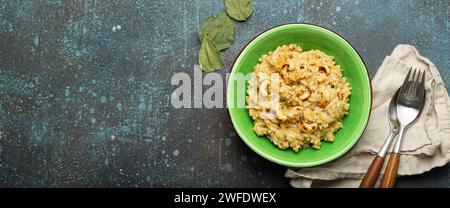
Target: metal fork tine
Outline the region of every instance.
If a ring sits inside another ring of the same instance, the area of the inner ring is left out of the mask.
[[[406,76],[400,90],[400,94],[407,94],[409,87],[409,82],[410,84],[409,80],[411,75],[412,67],[410,67]]]
[[[409,80],[412,69],[412,67],[410,67],[407,74],[403,83],[404,84]]]
[[[421,93],[421,97],[425,92],[425,71],[423,71],[420,83],[421,89],[420,87]]]
[[[420,82],[421,78],[423,75],[424,71],[420,69],[418,69],[419,71],[417,78],[415,79],[416,85],[415,90],[414,88],[415,92],[415,97],[419,98],[422,93],[422,83]]]
[[[414,80],[416,76],[417,69],[416,67],[413,71],[413,73],[411,77],[410,81],[414,81]]]
[[[415,68],[415,72],[416,72],[412,80],[413,81],[417,81],[419,76],[420,76],[421,71],[420,70],[420,69]]]
[[[423,74],[423,70],[419,69],[418,68],[419,72],[417,78],[415,80],[418,82],[420,82],[422,74]]]
[[[414,69],[412,75],[410,79],[410,84],[408,88],[407,95],[407,96],[412,97],[414,92],[414,89],[416,85],[414,81],[416,74],[417,69]]]
[[[416,73],[414,78],[413,81],[418,81],[419,79],[419,77],[421,73],[421,69],[419,68],[414,69],[416,70]]]
[[[423,80],[425,75],[425,71],[420,69],[417,70],[419,70],[419,74],[417,78],[414,82],[415,83],[414,92],[414,98],[417,99],[422,99],[422,98],[424,91],[424,82],[421,80]]]
[[[424,83],[425,81],[425,71],[423,71],[423,74],[421,78],[421,82]]]
[[[418,81],[420,77],[421,73],[421,70],[418,68],[416,68],[416,75],[413,80],[414,84],[414,86],[412,90],[412,96],[414,97],[418,97],[418,93],[420,89],[418,88],[420,87]]]

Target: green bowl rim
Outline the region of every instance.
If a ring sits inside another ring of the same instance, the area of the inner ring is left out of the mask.
[[[237,61],[241,56],[242,53],[248,46],[250,44],[262,35],[275,29],[282,27],[294,25],[303,25],[317,28],[333,34],[339,38],[346,44],[352,48],[354,52],[358,55],[359,59],[363,64],[367,77],[369,81],[370,99],[370,108],[368,112],[368,116],[363,129],[358,137],[353,143],[342,150],[328,159],[324,159],[319,161],[306,163],[302,162],[287,162],[273,157],[265,154],[264,152],[254,147],[243,134],[235,125],[235,118],[231,113],[230,108],[227,107],[231,122],[234,128],[237,133],[247,146],[251,148],[255,152],[262,157],[268,160],[277,164],[289,167],[312,167],[322,165],[333,161],[339,158],[352,149],[359,141],[366,129],[370,119],[373,102],[373,93],[370,75],[367,69],[367,66],[359,52],[342,36],[336,32],[332,30],[325,27],[309,23],[286,23],[268,29],[260,33],[247,42],[240,50],[233,63],[230,69],[230,76],[228,80],[227,87],[227,92],[226,96],[228,105],[230,93],[229,95],[231,78],[233,74],[233,70],[235,66]]]

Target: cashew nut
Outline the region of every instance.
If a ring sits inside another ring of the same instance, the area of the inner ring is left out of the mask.
[[[288,69],[288,65],[283,65],[282,69],[281,67],[280,73],[282,76],[282,78],[284,82],[289,83],[288,77],[289,75],[287,71]]]
[[[343,99],[343,95],[339,92],[337,94],[338,99],[341,100]]]
[[[320,66],[318,70],[319,72],[323,72],[327,74],[331,73],[330,72],[330,71],[329,67],[324,66]]]
[[[309,98],[310,97],[310,93],[308,89],[307,91],[302,94],[299,98],[304,101],[305,100]]]
[[[318,124],[317,123],[313,123],[309,124],[304,121],[302,121],[299,125],[301,129],[305,132],[310,133],[316,130],[318,126]]]
[[[318,107],[324,108],[328,105],[329,101],[328,98],[325,97],[323,92],[319,93],[321,94],[321,98],[318,104],[320,106]]]
[[[320,100],[318,105],[320,106],[318,107],[324,108],[328,105],[329,101],[326,99],[322,99]]]

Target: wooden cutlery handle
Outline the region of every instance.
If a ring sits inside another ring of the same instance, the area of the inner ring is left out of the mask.
[[[365,174],[359,187],[360,188],[373,188],[376,182],[384,163],[384,157],[380,157],[378,154],[373,160],[370,166]]]
[[[380,188],[393,188],[395,185],[399,163],[400,156],[399,153],[391,153],[389,158],[388,162],[383,179],[381,183]]]

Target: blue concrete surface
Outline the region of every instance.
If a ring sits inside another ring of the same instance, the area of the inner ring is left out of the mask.
[[[175,88],[169,84],[173,73],[182,72],[192,74],[199,46],[197,31],[199,23],[208,16],[225,9],[221,0],[127,1],[64,0],[56,1],[18,1],[0,0],[0,187],[289,187],[288,180],[282,177],[286,168],[272,164],[253,153],[234,132],[225,109],[173,109],[170,103],[170,94]],[[276,1],[254,0],[254,12],[248,21],[237,24],[234,44],[222,54],[225,65],[219,73],[229,72],[231,64],[241,48],[254,36],[267,29],[283,23],[301,22],[317,24],[334,30],[351,42],[361,54],[373,76],[384,58],[399,43],[415,45],[421,54],[431,59],[438,67],[449,90],[450,1],[404,1],[372,0],[320,1],[292,0]],[[450,165],[419,176],[400,178],[399,187],[450,187]]]

